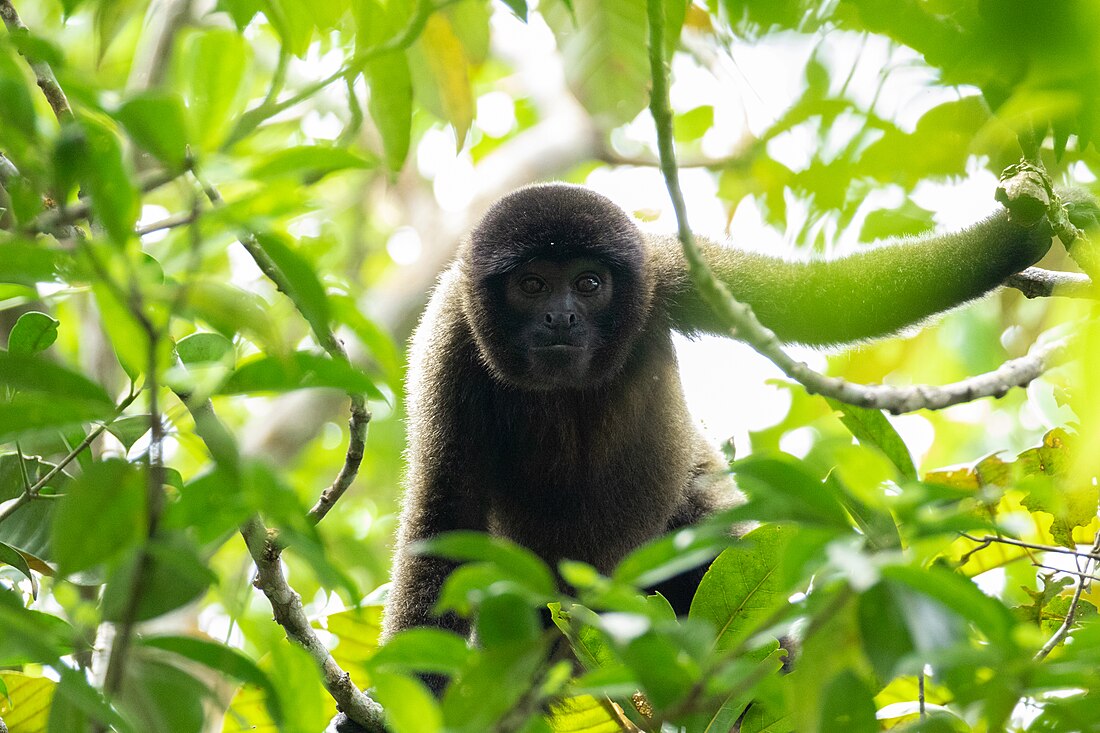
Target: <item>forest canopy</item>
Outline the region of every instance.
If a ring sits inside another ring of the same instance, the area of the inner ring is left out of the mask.
[[[321,731],[339,706],[362,723],[400,733],[511,731],[1100,731],[1098,478],[1100,474],[1100,332],[1095,244],[1066,220],[1061,187],[1095,189],[1100,131],[1100,2],[803,0],[0,0],[0,447],[0,733]],[[527,549],[477,533],[442,536],[430,550],[465,563],[446,584],[440,606],[476,618],[478,644],[437,629],[414,629],[377,644],[404,468],[404,347],[435,280],[486,207],[513,188],[550,179],[588,185],[620,204],[648,232],[688,231],[789,258],[817,259],[977,221],[1007,203],[1015,216],[1048,220],[1063,244],[989,296],[898,336],[827,351],[778,346],[720,291],[711,301],[740,343],[677,342],[689,404],[726,456],[748,503],[732,514],[644,545],[609,575],[573,561],[552,569]],[[687,618],[644,589],[688,566],[712,561]],[[422,673],[448,673],[457,682],[438,700],[422,682]],[[729,521],[757,523],[744,541],[730,540]],[[778,639],[800,639],[792,672]]]

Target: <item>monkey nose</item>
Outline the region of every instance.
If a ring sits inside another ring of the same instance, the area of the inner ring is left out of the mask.
[[[573,328],[577,322],[576,314],[572,312],[547,312],[544,317],[545,326],[554,330],[567,330]]]

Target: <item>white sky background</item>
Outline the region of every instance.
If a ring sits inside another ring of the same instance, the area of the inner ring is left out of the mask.
[[[840,81],[854,68],[847,92],[864,106],[870,102],[885,68],[890,70],[874,109],[909,132],[927,109],[977,90],[948,90],[930,85],[932,78],[911,50],[892,47],[884,39],[872,37],[860,44],[855,35],[836,32],[824,38],[775,33],[756,45],[735,41],[716,72],[700,67],[685,53],[673,58],[672,106],[679,113],[707,103],[715,107],[715,128],[703,139],[704,154],[715,157],[731,154],[748,129],[759,135],[802,94],[805,65],[814,48]],[[783,376],[775,366],[743,344],[709,336],[696,341],[678,340],[683,385],[691,412],[716,442],[732,437],[741,456],[748,448],[748,433],[774,424],[785,414],[790,397],[765,381]],[[730,241],[736,246],[800,257],[785,234],[765,225],[753,199],[742,201],[727,229],[725,206],[718,200],[716,175],[701,169],[684,169],[681,178],[693,231],[713,239]],[[674,233],[677,225],[663,180],[656,168],[601,167],[588,176],[586,183],[630,212],[644,211],[651,221],[640,225],[648,231]],[[911,199],[933,213],[941,229],[959,228],[994,210],[995,176],[973,164],[964,179],[952,184],[921,184]],[[420,172],[433,180],[437,200],[444,210],[457,210],[467,205],[474,168],[467,149],[455,155],[452,131],[437,128],[424,137],[416,153]],[[551,32],[537,12],[525,24],[494,2],[493,51],[506,59],[521,58],[551,81],[563,75]],[[818,142],[813,132],[797,129],[770,142],[768,154],[797,171],[807,166]],[[488,132],[500,135],[514,125],[513,108],[507,95],[494,91],[478,99],[476,126]],[[901,205],[903,196],[900,186],[876,191],[836,246],[841,250],[853,245],[863,216],[872,209]],[[894,421],[918,461],[931,444],[932,430],[923,418],[910,416]],[[646,112],[613,136],[614,142],[656,147],[652,120]],[[389,251],[397,264],[409,264],[419,256],[420,238],[404,227],[390,240]],[[798,232],[807,214],[804,206],[789,198],[788,232]],[[841,120],[823,152],[826,158],[849,141]],[[794,347],[791,351],[817,369],[824,366],[822,353]],[[795,433],[783,449],[802,455],[810,444]],[[852,120],[847,132],[856,133],[859,122]]]

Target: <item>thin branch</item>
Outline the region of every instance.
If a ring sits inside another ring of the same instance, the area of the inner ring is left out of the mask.
[[[31,236],[38,234],[49,234],[54,232],[60,227],[87,218],[91,213],[91,203],[86,199],[81,199],[73,204],[61,208],[51,209],[42,213],[23,228],[24,233]],[[158,170],[138,176],[138,187],[144,193],[148,193],[177,179],[184,171],[174,171]]]
[[[191,211],[174,215],[148,225],[135,228],[135,234],[139,237],[147,235],[155,232],[189,225],[197,221],[202,212],[198,207],[194,207]]]
[[[1062,623],[1060,627],[1034,656],[1034,661],[1040,661],[1044,659],[1058,646],[1065,640],[1074,625],[1079,608],[1080,599],[1084,590],[1091,582],[1091,577],[1086,574],[1090,562],[1086,561],[1085,570],[1078,576],[1078,582]],[[1100,554],[1100,532],[1094,539],[1091,549],[1092,556]]]
[[[309,85],[295,94],[279,102],[267,100],[242,115],[222,146],[222,150],[227,150],[254,131],[265,120],[308,99],[333,83],[342,79],[353,79],[360,73],[367,62],[392,52],[404,50],[417,40],[432,13],[458,1],[450,0],[434,3],[429,0],[419,0],[415,12],[404,30],[386,42],[357,54],[339,70],[325,78]]]
[[[1059,296],[1081,298],[1096,298],[1100,296],[1089,277],[1083,274],[1048,270],[1035,267],[1031,267],[1007,278],[1004,284],[1020,291],[1028,298]]]
[[[364,455],[367,430],[371,417],[362,394],[348,393],[351,403],[349,425],[349,442],[344,463],[333,483],[321,495],[308,515],[313,524],[320,522],[355,480]],[[244,232],[238,239],[266,277],[302,311],[284,274],[260,244],[252,232]],[[318,342],[334,360],[351,363],[343,345],[328,326],[307,318]],[[209,200],[216,206],[221,206],[225,203],[219,191],[211,184],[199,181]]]
[[[48,63],[32,59],[20,50],[21,55],[24,55],[36,77],[37,83],[51,107],[57,119],[61,121],[72,118],[73,113],[66,96],[59,84],[51,67]],[[20,18],[15,8],[9,0],[0,0],[0,15],[10,34],[14,38],[29,35],[29,30]]]
[[[341,669],[315,632],[304,611],[300,596],[288,584],[282,571],[279,552],[271,533],[258,517],[252,517],[240,529],[257,569],[253,585],[264,593],[271,605],[275,620],[286,632],[289,638],[305,650],[320,667],[326,688],[338,704],[339,708],[353,720],[374,733],[384,733],[384,714],[381,706],[358,688],[352,681],[350,674]]]
[[[1007,544],[1037,551],[1071,555],[1076,557],[1100,561],[1100,552],[1094,549],[1088,552],[1083,552],[1064,547],[1027,542],[1008,537],[989,535],[978,537],[965,533],[959,533],[961,537],[979,544],[984,547],[994,543]],[[979,547],[974,549],[983,549]]]
[[[279,544],[258,516],[253,516],[239,528],[257,570],[252,584],[266,595],[272,608],[275,621],[285,630],[288,640],[304,649],[315,661],[322,673],[326,688],[342,710],[373,733],[384,733],[382,708],[353,683],[349,674],[338,665],[311,626],[300,597],[289,585],[283,573]],[[221,466],[232,467],[239,466],[239,456],[233,435],[219,419],[210,400],[196,401],[187,393],[177,392],[177,396],[192,415],[195,425],[194,431]]]

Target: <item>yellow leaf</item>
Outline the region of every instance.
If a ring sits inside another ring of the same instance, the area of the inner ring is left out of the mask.
[[[450,20],[443,13],[435,13],[430,16],[418,41],[418,45],[424,54],[430,75],[436,87],[445,117],[455,130],[457,150],[461,150],[474,117],[474,100],[469,74],[470,63],[465,48],[455,32]]]
[[[46,733],[50,706],[57,683],[46,678],[30,676],[15,672],[0,673],[0,678],[8,690],[8,699],[0,697],[0,715],[11,733]]]

